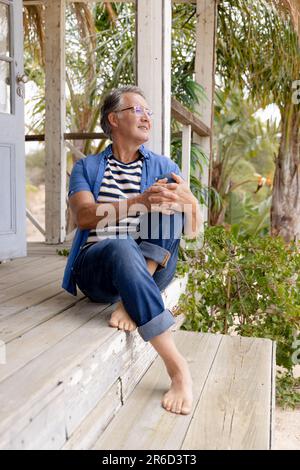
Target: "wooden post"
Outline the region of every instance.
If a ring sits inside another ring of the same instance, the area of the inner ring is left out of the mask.
[[[213,125],[214,89],[215,63],[215,53],[217,10],[217,0],[197,0],[197,15],[196,38],[195,78],[196,81],[204,87],[208,100],[201,103],[197,110],[201,115],[201,119],[206,125],[212,129]],[[201,177],[201,180],[204,185],[209,185],[210,179],[210,167],[212,156],[212,134],[208,137],[200,137],[195,135],[194,142],[200,144],[209,159],[209,165],[204,168],[204,173]],[[202,205],[202,214],[205,222],[208,220],[208,208]]]
[[[190,187],[190,172],[191,150],[191,125],[183,125],[182,130],[182,173],[184,178]]]
[[[172,0],[139,0],[136,4],[136,58],[137,62],[136,67],[136,81],[145,94],[149,105],[154,111],[153,123],[151,135],[151,139],[146,145],[154,151],[160,154],[170,155],[171,85],[171,12]]]
[[[46,222],[45,226],[46,232],[46,243],[52,244],[64,242],[65,236],[66,185],[66,160],[64,144],[65,120],[65,53],[64,49],[65,29],[65,0],[46,0],[45,29],[46,36],[45,45],[45,73],[46,77],[45,92],[46,111],[45,116],[45,144],[46,160],[45,191],[46,203],[45,201]]]

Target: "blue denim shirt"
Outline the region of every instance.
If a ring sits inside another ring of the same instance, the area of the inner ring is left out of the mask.
[[[92,192],[96,202],[106,166],[107,159],[112,153],[112,145],[109,145],[104,151],[96,155],[90,155],[83,159],[77,161],[71,173],[68,197],[80,191],[88,191]],[[155,178],[163,174],[171,172],[182,175],[177,164],[173,162],[170,158],[156,154],[142,145],[139,150],[144,158],[141,180],[140,192],[142,193],[149,187],[155,183]],[[77,295],[76,284],[73,275],[73,266],[77,256],[81,248],[85,243],[88,237],[89,230],[83,230],[77,229],[68,259],[63,278],[62,287],[73,295]]]

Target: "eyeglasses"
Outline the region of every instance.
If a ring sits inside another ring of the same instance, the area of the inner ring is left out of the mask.
[[[153,116],[153,111],[149,109],[142,106],[136,105],[137,106],[133,106],[122,109],[116,112],[122,112],[128,110],[134,110],[134,112],[136,115],[137,116],[141,116],[145,114],[149,117],[149,118]]]

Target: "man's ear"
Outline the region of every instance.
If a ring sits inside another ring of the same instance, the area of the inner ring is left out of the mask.
[[[116,114],[117,113],[112,112],[108,114],[108,120],[111,126],[111,127],[116,128],[118,127],[118,118]]]

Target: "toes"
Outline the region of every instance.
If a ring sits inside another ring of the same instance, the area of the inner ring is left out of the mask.
[[[177,403],[179,402],[174,401],[172,405],[171,412],[174,413],[178,413],[177,408],[178,410],[178,405]]]
[[[180,401],[177,401],[175,409],[177,411],[174,411],[178,414],[182,413],[181,412],[183,403],[182,400],[178,400]]]
[[[110,319],[108,322],[109,326],[116,328],[117,328],[120,330],[131,332],[135,330],[137,328],[136,324],[130,321],[113,319]]]
[[[172,401],[168,400],[169,399],[164,399],[162,403],[163,407],[168,411],[171,411],[172,405]]]
[[[182,407],[181,408],[181,414],[182,414],[186,415],[191,413],[191,408],[190,404],[186,403],[183,403]]]

